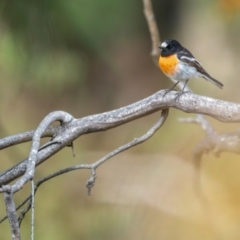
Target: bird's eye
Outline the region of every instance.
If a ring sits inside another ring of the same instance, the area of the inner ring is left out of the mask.
[[[170,50],[174,47],[172,45],[168,45],[167,48],[168,49]]]

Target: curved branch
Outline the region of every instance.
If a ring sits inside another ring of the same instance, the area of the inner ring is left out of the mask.
[[[54,141],[42,150],[38,152],[36,165],[38,165],[63,148],[68,145],[81,135],[100,131],[104,131],[121,125],[134,120],[135,119],[140,118],[160,110],[171,107],[190,113],[198,113],[207,115],[224,122],[240,122],[240,104],[232,103],[197,95],[191,93],[187,93],[183,95],[175,102],[175,91],[170,92],[164,97],[165,90],[162,90],[142,100],[127,106],[111,111],[99,114],[89,116],[78,119],[74,119],[68,124],[55,136]],[[8,183],[25,173],[26,169],[27,160],[25,160],[8,170],[0,174],[0,186]]]
[[[219,133],[213,129],[213,128],[207,120],[203,118],[201,118],[201,115],[197,115],[196,117],[192,118],[188,118],[180,119],[181,122],[190,123],[194,123],[199,124],[206,133],[206,137],[195,147],[194,154],[194,160],[195,158],[197,164],[200,164],[197,162],[199,162],[201,158],[204,153],[208,153],[210,151],[214,153],[217,157],[221,152],[233,152],[239,154],[240,152],[240,130],[228,133]]]
[[[14,193],[21,189],[25,183],[34,177],[36,161],[37,161],[37,156],[39,149],[40,144],[40,140],[42,135],[50,124],[55,121],[59,121],[64,125],[68,124],[69,123],[73,120],[73,117],[69,114],[65,112],[61,111],[54,111],[46,116],[39,125],[35,132],[33,136],[31,149],[29,155],[27,166],[26,170],[23,176],[13,184],[11,191]],[[0,191],[4,191],[3,187]]]
[[[33,188],[31,188],[35,190],[15,209],[20,209],[24,204],[28,202],[28,204],[26,208],[21,211],[19,218],[19,225],[21,225],[21,223],[25,215],[29,210],[32,206],[32,197],[30,196],[34,196],[39,186],[43,183],[53,178],[72,171],[82,169],[87,169],[92,170],[92,172],[91,176],[87,181],[86,186],[88,190],[88,194],[90,195],[91,191],[91,189],[94,185],[96,177],[96,169],[106,161],[116,155],[124,151],[145,141],[151,137],[164,123],[168,116],[169,110],[168,108],[167,108],[163,110],[159,119],[150,129],[148,132],[140,137],[136,138],[132,141],[116,149],[97,161],[91,164],[83,164],[77,165],[63,169],[60,170],[56,172],[38,180]],[[0,220],[0,224],[1,223],[9,217],[7,215]]]
[[[132,147],[142,143],[151,137],[164,123],[168,116],[169,112],[169,108],[166,108],[162,110],[161,115],[159,119],[151,128],[147,133],[140,137],[136,138],[132,141],[116,149],[108,154],[104,157],[100,159],[93,164],[92,165],[92,175],[90,179],[88,180],[86,185],[88,189],[88,193],[90,196],[91,192],[91,189],[95,183],[96,175],[95,171],[98,167],[109,159],[118,154]]]

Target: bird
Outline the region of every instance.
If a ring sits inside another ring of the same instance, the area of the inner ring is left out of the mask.
[[[184,85],[180,93],[177,93],[177,100],[184,92],[185,94],[184,90],[190,78],[203,78],[208,81],[209,81],[217,86],[222,89],[223,88],[223,84],[209,75],[208,73],[202,66],[199,62],[192,54],[189,50],[183,47],[177,40],[172,39],[168,39],[163,41],[159,47],[161,51],[158,63],[160,68],[165,75],[176,82],[173,87],[167,90],[164,95],[175,88],[179,82],[184,82]]]

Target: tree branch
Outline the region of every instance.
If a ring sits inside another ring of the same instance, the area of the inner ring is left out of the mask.
[[[61,111],[56,111],[47,115],[39,125],[35,132],[33,136],[31,149],[29,154],[28,161],[24,175],[12,185],[12,190],[11,188],[12,193],[14,193],[18,191],[22,188],[25,183],[34,177],[35,167],[37,159],[38,150],[40,145],[40,140],[42,135],[50,124],[55,121],[60,121],[62,124],[64,126],[72,121],[73,117],[69,114],[65,112]],[[0,188],[0,192],[4,192],[5,188]]]
[[[35,130],[30,130],[32,131],[29,131],[11,136],[10,136],[0,139],[0,150],[4,149],[5,148],[13,146],[18,144],[27,142],[32,140]],[[58,131],[60,131],[61,126],[49,126],[42,135],[41,137],[52,137],[57,134]]]
[[[86,185],[88,189],[88,193],[90,196],[91,190],[95,182],[96,176],[95,171],[97,167],[98,167],[106,161],[116,155],[132,147],[142,143],[143,142],[150,138],[164,123],[168,116],[169,110],[170,109],[166,108],[164,110],[163,108],[161,115],[159,119],[147,133],[142,136],[138,138],[136,138],[132,141],[120,147],[108,154],[104,157],[99,160],[93,164],[92,165],[92,175],[90,179],[88,180]]]
[[[143,0],[144,9],[144,13],[148,26],[148,27],[150,33],[152,45],[152,48],[151,55],[155,64],[157,65],[159,54],[160,37],[157,24],[155,20],[155,16],[153,11],[152,4],[150,0]]]
[[[12,236],[12,240],[19,240],[21,239],[20,235],[20,231],[18,222],[17,215],[14,202],[13,199],[11,188],[10,186],[5,186],[4,189],[4,197],[6,208],[7,214],[9,221],[11,229]]]
[[[233,152],[239,154],[240,152],[240,130],[229,133],[219,133],[213,129],[213,128],[207,120],[203,118],[201,118],[201,115],[198,115],[194,118],[190,118],[178,119],[182,122],[189,123],[195,123],[199,124],[206,133],[206,137],[197,145],[194,151],[194,156],[195,160],[200,161],[201,158],[204,153],[209,153],[207,152],[211,151],[217,156],[222,152]]]
[[[38,165],[63,148],[68,145],[81,135],[100,131],[104,131],[121,125],[134,120],[135,119],[140,118],[160,110],[171,107],[190,113],[204,114],[224,122],[240,122],[240,104],[232,103],[220,100],[210,98],[189,93],[182,95],[178,101],[175,101],[175,91],[170,92],[164,97],[165,90],[162,90],[142,100],[127,106],[111,111],[99,114],[89,116],[78,119],[74,119],[63,127],[54,138],[54,141],[50,142],[47,147],[38,152],[36,163]],[[27,165],[27,160],[25,160],[8,170],[0,174],[0,186],[8,183],[25,173]]]
[[[149,138],[162,126],[168,115],[169,108],[172,107],[186,112],[198,114],[195,119],[191,118],[183,121],[188,122],[196,122],[201,125],[207,134],[207,138],[198,147],[196,151],[196,155],[199,159],[208,146],[214,146],[216,152],[219,152],[219,147],[216,151],[216,145],[221,146],[221,142],[228,142],[231,136],[217,134],[205,118],[199,114],[204,114],[224,122],[240,122],[240,104],[232,103],[201,96],[190,93],[182,95],[176,102],[175,97],[176,92],[170,92],[164,97],[165,90],[162,90],[140,101],[119,109],[103,113],[76,119],[69,114],[61,111],[53,112],[46,116],[35,131],[30,131],[5,138],[0,140],[0,149],[1,149],[32,140],[32,144],[29,157],[11,168],[0,174],[0,191],[4,192],[4,197],[7,209],[7,213],[11,227],[13,239],[20,239],[19,225],[29,209],[34,206],[34,197],[38,187],[44,182],[52,178],[71,171],[79,169],[91,169],[91,175],[86,184],[89,195],[95,183],[96,175],[96,169],[107,160],[119,153],[145,141]],[[73,141],[82,135],[95,132],[107,130],[121,125],[153,113],[162,109],[162,113],[157,123],[144,135],[118,148],[92,164],[83,164],[63,169],[40,180],[34,185],[33,179],[36,166],[40,164],[66,146],[71,145]],[[151,0],[143,0],[145,17],[147,21],[151,37],[152,45],[152,49],[151,54],[156,64],[158,62],[160,38],[152,7]],[[15,205],[13,201],[12,194],[21,189],[29,180],[32,180],[32,199],[30,195],[23,203],[29,202],[27,208],[22,211],[18,223]],[[40,139],[43,137],[52,137],[52,140],[40,147]],[[32,208],[32,232],[31,239],[34,239],[34,208]],[[57,120],[61,122],[61,126],[53,127],[48,125]],[[5,185],[20,177],[12,186]],[[232,140],[238,143],[235,146],[240,147],[239,141]]]
[[[109,159],[118,154],[124,151],[145,141],[151,137],[164,123],[167,117],[169,112],[169,108],[167,108],[163,110],[159,119],[146,134],[138,138],[136,138],[132,141],[116,149],[99,160],[92,164],[86,164],[74,165],[76,166],[66,168],[49,175],[48,176],[38,180],[34,188],[31,194],[17,207],[17,211],[21,207],[26,203],[28,202],[28,203],[27,207],[23,210],[22,210],[20,215],[19,218],[19,225],[21,225],[21,223],[25,215],[34,204],[33,203],[33,198],[39,186],[43,183],[53,178],[61,175],[68,172],[80,169],[90,169],[91,171],[91,176],[87,181],[86,186],[88,190],[88,195],[90,195],[92,187],[93,187],[95,182],[96,176],[96,169],[102,164]],[[0,220],[0,223],[7,219],[7,215]]]

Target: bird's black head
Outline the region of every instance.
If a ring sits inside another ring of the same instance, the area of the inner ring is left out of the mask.
[[[161,49],[161,56],[165,57],[168,56],[169,56],[176,53],[182,49],[183,48],[179,42],[173,39],[169,39],[162,42],[162,43],[159,48]]]

